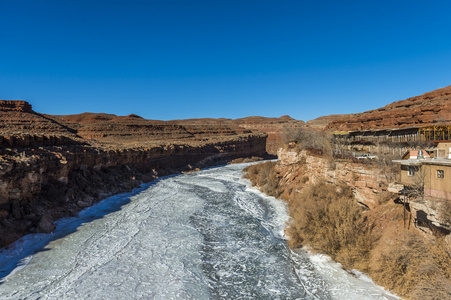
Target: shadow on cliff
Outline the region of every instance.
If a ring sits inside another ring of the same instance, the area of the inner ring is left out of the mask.
[[[172,177],[177,175],[168,175],[151,182],[143,184],[131,192],[115,195],[105,199],[94,205],[85,209],[79,213],[77,217],[60,219],[55,222],[56,228],[53,233],[47,234],[42,233],[36,234],[30,234],[23,237],[11,245],[6,249],[0,249],[0,286],[6,278],[14,269],[27,266],[33,255],[38,253],[51,250],[49,244],[53,241],[63,238],[77,231],[82,225],[102,218],[114,212],[121,210],[123,206],[131,202],[131,198],[157,183],[162,179]]]

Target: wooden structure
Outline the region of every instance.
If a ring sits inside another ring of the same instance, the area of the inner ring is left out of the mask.
[[[451,140],[451,125],[435,125],[431,126],[419,128],[419,133],[422,141],[440,141]]]
[[[382,142],[404,142],[421,141],[430,142],[447,141],[451,140],[451,125],[435,125],[431,126],[387,129],[348,131],[339,131],[331,132],[336,139],[339,139],[347,143],[360,143],[369,142],[373,143]]]

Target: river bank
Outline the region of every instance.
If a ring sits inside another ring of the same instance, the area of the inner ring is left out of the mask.
[[[234,159],[255,156],[265,157],[265,134],[248,134],[224,138],[220,141],[210,141],[187,144],[183,143],[164,144],[147,147],[130,147],[119,149],[108,149],[86,145],[68,145],[48,147],[18,148],[1,148],[0,170],[0,248],[6,246],[26,234],[36,232],[50,232],[54,230],[53,222],[57,219],[76,215],[81,210],[109,196],[131,190],[142,183],[151,181],[162,176],[225,163]]]
[[[451,271],[449,267],[451,259],[449,246],[439,237],[425,236],[405,219],[403,207],[397,204],[384,190],[387,186],[384,181],[383,171],[374,166],[367,166],[359,164],[333,162],[330,157],[324,157],[303,152],[302,156],[298,150],[293,149],[281,156],[279,162],[268,162],[247,168],[247,176],[254,185],[266,193],[284,200],[289,207],[289,212],[292,219],[286,231],[291,247],[307,246],[315,252],[327,254],[340,263],[347,269],[357,269],[367,274],[377,283],[405,298],[412,299],[447,299],[451,295],[450,286]],[[365,195],[372,195],[367,199]]]

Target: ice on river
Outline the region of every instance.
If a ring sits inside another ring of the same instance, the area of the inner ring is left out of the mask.
[[[208,169],[203,171],[164,178],[131,193],[118,195],[107,199],[81,212],[78,218],[61,220],[53,234],[30,235],[17,242],[14,247],[0,252],[0,299],[397,299],[364,277],[357,278],[342,270],[339,265],[320,256],[311,256],[302,250],[294,252],[287,248],[283,233],[288,217],[285,205],[279,200],[264,195],[249,186],[241,177],[241,171],[245,164],[240,164]]]

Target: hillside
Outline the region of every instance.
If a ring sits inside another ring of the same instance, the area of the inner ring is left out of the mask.
[[[310,120],[306,122],[306,125],[309,127],[316,129],[322,129],[326,128],[328,124],[335,120],[344,118],[350,115],[342,114],[334,114],[332,115],[322,116],[315,119]]]
[[[402,128],[427,126],[438,124],[443,124],[451,122],[451,86],[438,89],[424,94],[399,101],[394,102],[378,109],[361,113],[346,115],[339,119],[333,121],[325,128],[329,130],[352,131],[356,130],[377,129]]]

